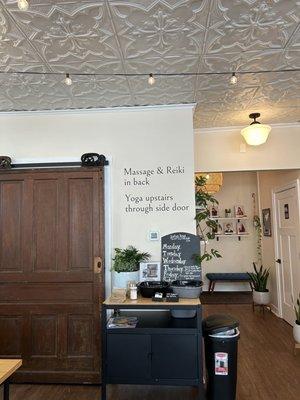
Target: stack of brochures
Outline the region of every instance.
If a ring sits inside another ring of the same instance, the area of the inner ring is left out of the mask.
[[[107,327],[110,328],[135,328],[137,324],[138,320],[138,318],[136,317],[112,317],[108,320]]]

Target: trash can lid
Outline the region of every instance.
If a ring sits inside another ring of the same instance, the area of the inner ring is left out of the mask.
[[[203,320],[203,330],[205,334],[214,334],[224,332],[238,327],[239,325],[239,321],[230,315],[226,314],[216,314],[210,316]]]

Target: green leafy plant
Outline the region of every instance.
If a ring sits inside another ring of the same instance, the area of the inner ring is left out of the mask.
[[[257,251],[257,259],[258,263],[261,263],[262,261],[262,227],[260,218],[258,215],[254,215],[253,218],[253,224],[256,231],[257,237],[257,243],[256,247]]]
[[[113,270],[119,273],[122,272],[134,272],[139,270],[139,263],[146,261],[150,258],[150,254],[146,252],[141,252],[133,246],[129,246],[125,249],[115,248],[115,256],[113,259]]]
[[[218,222],[210,217],[210,208],[214,206],[218,205],[218,201],[209,193],[207,191],[205,186],[207,179],[201,175],[196,177],[195,181],[196,191],[195,197],[196,203],[196,214],[195,218],[197,226],[197,231],[203,244],[204,244],[202,254],[195,256],[195,261],[200,264],[204,261],[209,261],[213,258],[220,258],[222,257],[219,252],[215,249],[208,249],[208,241],[214,239],[216,234],[218,230]]]
[[[253,261],[254,272],[248,273],[249,276],[251,280],[255,291],[262,292],[268,292],[267,286],[269,275],[269,269],[264,269],[262,265],[258,270],[257,266]]]
[[[296,319],[296,324],[299,325],[300,325],[300,292],[296,301],[296,305],[294,302],[293,297],[292,300],[294,304],[294,308]]]

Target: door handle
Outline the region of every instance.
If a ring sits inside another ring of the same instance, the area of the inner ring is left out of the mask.
[[[277,259],[276,262],[276,263],[281,264],[281,259]]]
[[[94,260],[94,273],[99,274],[102,272],[102,258],[100,257],[95,257]]]

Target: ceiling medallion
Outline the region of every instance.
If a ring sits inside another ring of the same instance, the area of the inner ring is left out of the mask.
[[[266,142],[268,138],[268,136],[271,130],[271,126],[262,124],[259,122],[255,120],[260,117],[260,113],[250,113],[249,118],[253,119],[253,122],[247,127],[241,130],[241,134],[244,138],[248,145],[257,146],[262,144]]]

